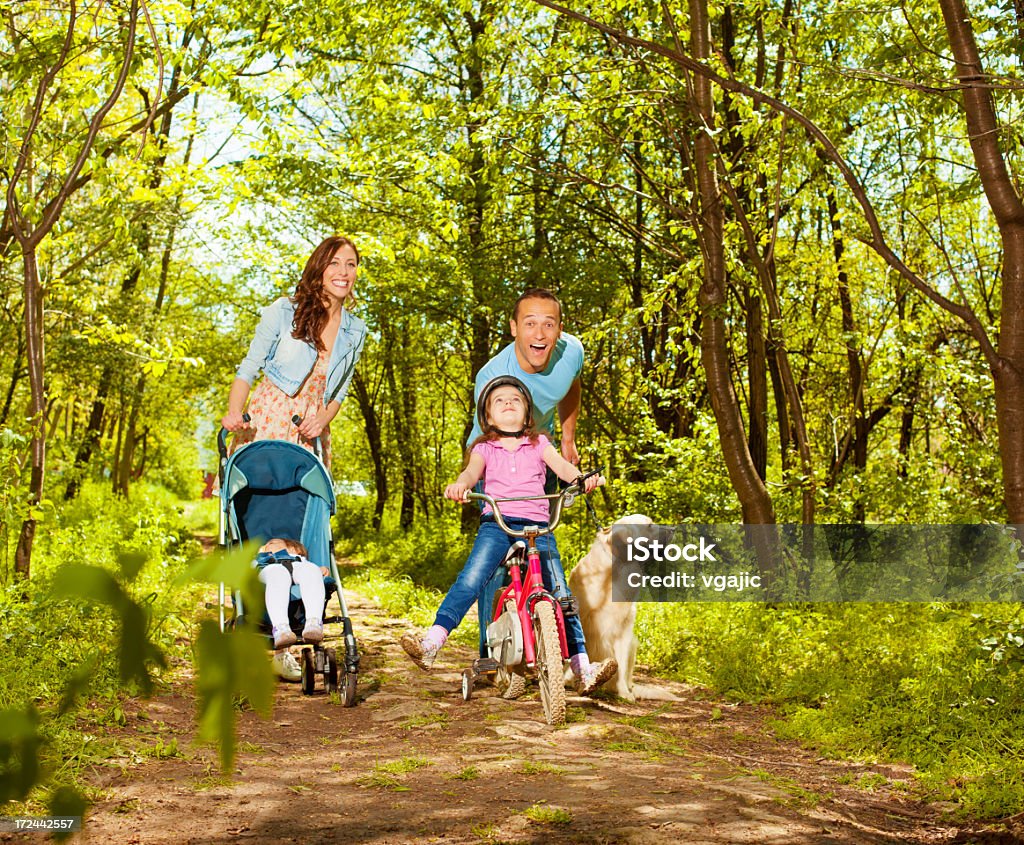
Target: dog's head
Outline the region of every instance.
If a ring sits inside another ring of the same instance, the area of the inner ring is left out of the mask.
[[[631,514],[617,519],[612,525],[599,530],[596,537],[595,542],[604,546],[606,550],[610,550],[612,530],[615,525],[648,525],[653,524],[653,520],[648,516],[641,514]]]

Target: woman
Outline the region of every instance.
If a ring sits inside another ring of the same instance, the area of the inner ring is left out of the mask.
[[[308,259],[293,297],[281,297],[265,309],[247,353],[231,386],[227,413],[222,420],[222,427],[236,433],[232,449],[256,439],[290,440],[311,449],[314,438],[320,437],[324,464],[329,470],[331,462],[329,424],[338,413],[364,345],[366,330],[364,322],[349,312],[360,259],[356,245],[346,237],[334,236],[325,239]],[[261,370],[265,373],[248,402],[249,423],[242,418],[252,386]],[[303,420],[297,427],[291,420],[296,414]]]

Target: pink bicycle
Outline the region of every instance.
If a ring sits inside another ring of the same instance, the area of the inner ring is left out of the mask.
[[[462,673],[462,698],[470,701],[476,678],[485,675],[495,675],[496,685],[504,698],[515,699],[525,692],[527,675],[534,675],[538,681],[547,724],[556,725],[565,723],[565,691],[562,661],[568,657],[564,613],[577,611],[571,598],[559,599],[546,590],[543,583],[540,554],[535,543],[539,536],[552,533],[559,523],[563,507],[569,506],[583,490],[583,480],[600,472],[596,470],[581,477],[559,493],[536,497],[554,500],[549,524],[545,526],[528,525],[513,530],[504,520],[497,505],[512,499],[495,499],[483,493],[469,492],[467,498],[483,501],[491,506],[496,523],[509,536],[522,538],[508,550],[502,564],[510,571],[511,583],[499,595],[496,601],[493,621],[487,626],[488,658],[479,658]]]

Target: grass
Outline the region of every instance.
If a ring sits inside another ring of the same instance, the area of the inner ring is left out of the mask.
[[[413,716],[401,722],[400,727],[408,730],[427,727],[433,725],[437,725],[444,727],[448,725],[450,721],[450,717],[447,713],[441,712],[435,713]]]
[[[548,774],[559,775],[565,775],[565,770],[558,766],[544,762],[535,762],[528,760],[524,760],[521,765],[520,772],[526,775]]]
[[[523,813],[527,818],[536,823],[554,825],[565,825],[570,824],[573,820],[573,814],[567,809],[542,803],[537,803],[525,809]]]
[[[189,510],[166,491],[143,485],[134,488],[131,502],[113,496],[106,488],[87,483],[77,499],[46,515],[46,526],[36,537],[31,581],[0,587],[0,710],[23,711],[30,705],[39,717],[40,759],[44,779],[29,796],[23,807],[38,806],[54,787],[63,786],[91,794],[83,775],[86,768],[135,754],[158,759],[181,755],[176,738],[161,738],[128,751],[115,735],[127,726],[150,735],[166,730],[139,713],[137,723],[129,715],[128,701],[141,695],[140,683],[120,680],[121,617],[106,605],[77,599],[55,599],[49,586],[65,566],[76,565],[102,570],[117,583],[117,589],[142,610],[146,637],[171,667],[191,661],[192,618],[202,588],[175,582],[201,548],[192,538],[192,528],[207,525],[207,515]],[[155,693],[166,687],[170,671],[148,663]],[[130,560],[140,567],[135,573],[121,568]],[[4,809],[17,813],[22,808],[15,802]]]
[[[399,776],[407,774],[424,767],[433,765],[432,761],[419,757],[404,757],[397,760],[376,764],[371,772],[357,779],[356,783],[365,787],[384,789],[395,791],[409,791],[409,787],[405,785],[399,780]]]
[[[702,604],[697,603],[644,605],[638,608],[637,635],[642,647],[638,659],[659,672],[691,684],[702,685],[731,700],[774,703],[782,717],[769,724],[778,737],[798,741],[825,756],[862,762],[906,762],[917,769],[913,792],[920,798],[955,803],[957,819],[997,819],[1017,813],[1024,802],[1024,685],[1024,610],[1016,605],[997,604],[933,604],[812,605]],[[712,722],[725,719],[720,706],[709,715]]]
[[[815,807],[826,797],[805,788],[793,779],[760,769],[744,770],[745,774],[750,774],[759,780],[783,791],[789,794],[789,798],[777,798],[772,800],[781,805],[798,809],[810,809]]]

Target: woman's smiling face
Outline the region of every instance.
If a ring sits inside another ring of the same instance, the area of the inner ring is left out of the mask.
[[[348,244],[342,244],[334,254],[323,274],[322,278],[323,292],[328,299],[343,303],[352,292],[358,271],[358,257],[353,247]]]

